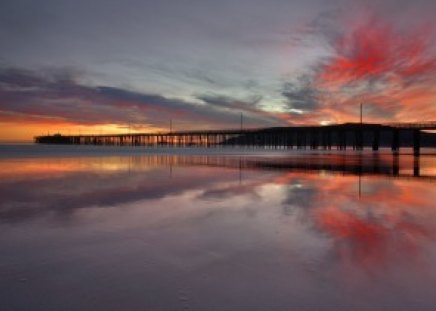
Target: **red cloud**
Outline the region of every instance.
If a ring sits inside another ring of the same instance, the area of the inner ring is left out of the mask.
[[[324,96],[321,100],[322,104],[319,110],[312,116],[342,122],[357,121],[359,103],[367,103],[366,122],[384,122],[393,120],[402,121],[419,121],[433,119],[436,115],[436,89],[433,84],[436,79],[436,52],[431,44],[434,34],[431,26],[423,26],[405,29],[374,16],[366,16],[354,20],[350,23],[342,26],[345,31],[333,41],[332,47],[335,55],[319,65],[315,75],[316,86],[323,91]]]
[[[431,33],[427,27],[404,31],[397,30],[391,25],[373,17],[367,19],[363,22],[351,27],[351,31],[347,32],[336,41],[334,49],[338,56],[331,59],[321,70],[319,76],[321,82],[346,83],[351,83],[373,78],[394,79],[403,79],[419,77],[436,74],[436,57],[430,54],[430,43]]]

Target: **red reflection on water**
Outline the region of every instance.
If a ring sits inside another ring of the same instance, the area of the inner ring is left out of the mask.
[[[341,241],[345,241],[350,244],[342,245],[336,244],[339,248],[337,251],[343,255],[349,251],[354,258],[363,263],[381,261],[386,238],[388,232],[386,228],[377,224],[367,222],[366,220],[350,213],[345,212],[335,208],[326,208],[318,211],[315,215],[315,220],[317,224],[323,231],[327,232],[336,239]]]
[[[436,222],[434,183],[419,180],[396,179],[387,173],[370,173],[360,179],[345,168],[360,165],[384,167],[391,166],[392,156],[366,157],[333,155],[304,156],[280,158],[228,157],[151,155],[142,157],[105,157],[18,159],[0,161],[1,173],[5,186],[8,182],[13,186],[4,188],[2,200],[10,206],[39,200],[42,204],[40,210],[32,209],[33,213],[54,210],[60,212],[59,204],[67,202],[70,209],[109,204],[114,205],[144,200],[151,201],[188,192],[197,192],[197,199],[223,201],[244,194],[266,198],[270,203],[288,201],[308,217],[318,230],[332,238],[335,252],[343,259],[350,259],[359,264],[369,267],[386,263],[395,256],[418,256],[424,251],[421,243],[427,239],[433,239]],[[259,189],[271,185],[280,190],[271,194]],[[15,216],[14,210],[4,208],[3,217]],[[26,196],[9,190],[21,187],[27,192]],[[401,157],[401,165],[412,165],[406,157]],[[327,163],[333,171],[319,169]],[[433,160],[426,160],[427,166],[433,168]],[[245,204],[247,197],[240,196],[240,201]],[[24,211],[15,217],[27,216]],[[311,190],[299,192],[294,189]],[[34,215],[26,210],[29,216]]]
[[[387,263],[398,256],[410,258],[419,256],[423,250],[420,243],[425,239],[431,239],[435,237],[434,225],[436,224],[433,209],[434,195],[431,184],[400,181],[384,182],[374,178],[363,179],[363,194],[359,199],[356,190],[356,178],[348,177],[331,178],[328,183],[318,183],[317,186],[320,190],[312,215],[317,228],[334,239],[335,252],[343,259],[350,259],[355,263],[369,268]]]

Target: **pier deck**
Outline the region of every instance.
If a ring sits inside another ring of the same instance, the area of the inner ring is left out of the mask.
[[[321,126],[297,126],[254,129],[240,129],[181,131],[158,133],[137,133],[102,135],[63,135],[59,134],[35,137],[35,143],[56,144],[112,145],[153,146],[174,146],[183,147],[198,146],[205,147],[238,146],[250,148],[285,149],[322,149],[329,150],[333,148],[344,150],[351,148],[355,150],[361,150],[365,147],[370,147],[375,151],[379,150],[380,146],[390,146],[393,153],[398,153],[401,146],[413,147],[415,156],[420,154],[422,130],[436,130],[436,121],[417,123],[397,123],[385,124],[351,123]]]

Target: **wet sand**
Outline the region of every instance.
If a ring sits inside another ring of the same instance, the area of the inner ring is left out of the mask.
[[[21,156],[13,149],[0,158],[0,299],[3,310],[427,310],[435,310],[436,262],[436,157],[420,156],[418,175],[416,159],[407,154],[396,160],[388,152],[374,159],[374,155],[301,154],[278,152],[211,154],[134,153],[92,154],[81,152],[34,150],[24,148]]]

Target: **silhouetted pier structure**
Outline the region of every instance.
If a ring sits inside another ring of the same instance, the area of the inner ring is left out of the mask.
[[[65,136],[59,134],[35,137],[35,143],[56,144],[97,145],[144,146],[153,147],[164,146],[187,147],[208,147],[237,146],[251,148],[276,149],[319,149],[330,150],[334,148],[342,150],[349,148],[356,150],[362,150],[366,147],[370,147],[374,151],[378,151],[381,146],[390,146],[393,153],[398,154],[400,147],[412,147],[415,155],[420,155],[422,130],[436,130],[436,120],[431,122],[413,123],[371,124],[351,123],[321,126],[300,126],[265,128],[258,129],[183,131],[160,133],[137,133],[102,135],[71,135]]]

